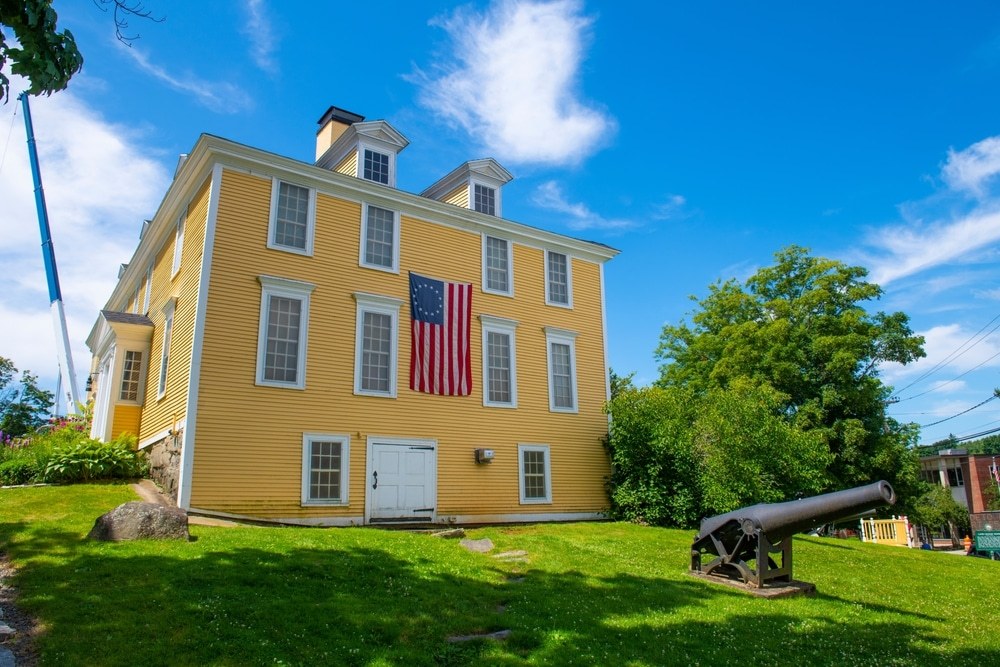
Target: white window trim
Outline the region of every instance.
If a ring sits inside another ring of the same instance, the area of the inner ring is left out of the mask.
[[[482,291],[486,293],[514,297],[514,277],[513,244],[511,240],[500,237],[487,234],[483,234],[482,239]],[[493,289],[488,287],[488,272],[487,239],[492,238],[506,243],[507,247],[507,291]]]
[[[146,278],[145,293],[143,309],[143,314],[148,314],[150,309],[151,292],[152,286],[153,264],[151,263],[147,269]]]
[[[544,270],[545,292],[545,301],[547,305],[569,309],[573,309],[573,303],[572,256],[566,253],[558,251],[546,249],[544,253]],[[567,302],[563,303],[552,301],[550,297],[551,287],[549,272],[550,252],[564,256],[566,260],[567,292]]]
[[[513,320],[483,314],[479,316],[482,329],[482,351],[483,367],[481,384],[483,388],[483,405],[487,407],[512,408],[517,408],[517,387],[516,340],[515,331],[518,323]],[[507,403],[489,400],[489,369],[488,336],[490,332],[505,334],[509,336],[510,344],[510,390],[511,400]]]
[[[355,359],[354,370],[354,394],[359,395],[389,398],[397,398],[397,390],[399,334],[399,313],[402,301],[396,298],[373,294],[358,292],[353,295],[356,301]],[[391,319],[389,372],[389,392],[382,392],[362,389],[361,380],[363,353],[364,312],[372,312],[390,315]]]
[[[364,180],[364,160],[365,150],[370,150],[377,153],[388,156],[388,184],[383,184],[376,181],[367,181],[395,188],[396,180],[396,152],[392,150],[388,150],[374,143],[359,141],[358,145],[357,162],[357,172],[356,176]]]
[[[306,256],[312,256],[314,252],[314,244],[316,213],[316,189],[289,181],[284,181],[275,177],[272,181],[268,230],[267,235],[267,248]],[[274,238],[277,221],[277,213],[281,182],[308,190],[308,202],[306,226],[305,248],[298,248],[274,243]]]
[[[519,500],[520,504],[552,504],[551,468],[550,449],[548,445],[526,444],[518,444],[518,468]],[[523,453],[526,451],[539,451],[544,453],[546,496],[545,498],[525,498],[524,471],[524,460]]]
[[[395,274],[399,274],[400,236],[400,212],[383,206],[375,205],[364,202],[362,206],[361,231],[360,236],[359,266]],[[392,266],[388,267],[366,262],[368,210],[370,206],[389,211],[393,214],[393,253]]]
[[[544,327],[546,338],[547,377],[549,400],[549,408],[551,412],[572,413],[578,413],[579,399],[577,384],[577,369],[575,347],[575,341],[578,334],[572,331],[550,327]],[[570,356],[570,379],[573,396],[573,405],[569,407],[555,406],[555,395],[553,377],[553,361],[551,351],[553,342],[568,345]]]
[[[502,189],[496,185],[480,179],[470,178],[468,187],[469,203],[469,208],[475,211],[475,186],[478,185],[494,190],[495,211],[494,217],[502,217],[501,196]]]
[[[261,286],[261,291],[255,385],[295,389],[305,389],[305,383],[310,297],[315,285],[301,281],[259,274],[258,279]],[[296,382],[292,383],[264,379],[264,374],[266,359],[267,337],[267,321],[269,313],[269,300],[270,296],[275,296],[300,300],[302,304],[299,333],[299,353],[297,361]]]
[[[179,273],[182,262],[183,248],[187,213],[186,211],[178,217],[175,230],[175,238],[171,272],[171,280]]]
[[[349,480],[350,446],[351,440],[349,434],[308,433],[303,433],[301,505],[306,506],[349,506]],[[310,444],[315,441],[338,441],[341,445],[341,498],[336,500],[318,499],[310,498],[311,474]]]
[[[172,336],[173,322],[176,305],[176,298],[170,298],[162,310],[164,317],[164,333],[161,348],[161,354],[159,368],[157,391],[157,401],[161,400],[166,394],[168,376],[169,374],[169,352],[172,341]]]

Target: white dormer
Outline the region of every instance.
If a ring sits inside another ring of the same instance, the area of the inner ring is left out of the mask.
[[[407,146],[409,141],[387,122],[381,120],[365,122],[362,116],[331,107],[320,120],[321,128],[317,136],[317,156],[316,165],[341,173],[395,187],[396,179],[396,155]]]
[[[467,162],[457,168],[422,192],[422,196],[495,216],[501,216],[501,187],[513,179],[512,175],[492,157]]]

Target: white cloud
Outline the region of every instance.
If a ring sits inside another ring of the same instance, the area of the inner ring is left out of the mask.
[[[170,180],[165,166],[143,155],[140,139],[129,128],[108,123],[68,90],[50,96],[30,100],[40,166],[76,371],[81,387],[89,369],[90,355],[84,343],[100,309],[116,284],[118,265],[129,260],[137,244],[141,220],[152,216]],[[31,177],[19,102],[0,106],[0,126],[9,127],[15,122],[23,140],[16,142],[11,137],[0,178],[0,198],[5,212],[0,217],[0,295],[0,354],[13,360],[19,369],[29,369],[53,389],[56,373],[56,340],[49,305]],[[12,101],[24,86],[21,77],[12,77]]]
[[[687,217],[684,208],[687,202],[684,196],[675,194],[671,194],[667,196],[666,200],[655,207],[655,211],[651,217],[655,220],[664,220],[677,219]]]
[[[966,330],[957,324],[940,325],[918,333],[925,338],[924,349],[927,356],[905,366],[895,363],[887,363],[882,368],[883,376],[887,383],[896,385],[896,390],[904,395],[931,390],[938,392],[946,385],[952,390],[960,389],[963,385],[957,378],[973,369],[1000,367],[1000,331],[990,333],[994,323],[989,328],[978,332]],[[925,375],[929,378],[934,377],[942,378],[917,386],[915,379]],[[904,390],[904,385],[914,381],[914,387],[909,391]]]
[[[246,22],[240,31],[250,39],[250,55],[260,69],[270,74],[276,74],[279,68],[274,58],[274,52],[276,48],[276,38],[273,32],[271,21],[267,14],[267,9],[263,0],[246,0],[244,7],[246,11]]]
[[[237,113],[253,107],[253,99],[237,85],[224,81],[206,81],[192,74],[181,77],[175,76],[156,64],[152,63],[146,54],[136,47],[120,46],[142,70],[174,89],[194,96],[198,103],[213,111],[220,113]]]
[[[575,230],[600,229],[605,230],[623,230],[636,226],[633,222],[621,219],[607,219],[592,211],[583,203],[572,203],[567,200],[560,187],[555,181],[547,181],[539,186],[534,193],[532,200],[538,206],[564,214],[569,217],[565,223],[568,228]]]
[[[986,183],[1000,172],[1000,135],[984,139],[961,151],[949,149],[947,161],[942,169],[942,178],[955,191],[967,191],[978,197],[984,196]]]
[[[419,72],[410,79],[421,86],[420,103],[450,122],[456,123],[500,159],[518,163],[537,163],[551,165],[577,164],[607,141],[617,126],[609,114],[580,99],[577,88],[580,68],[592,19],[582,15],[582,3],[576,0],[541,2],[500,0],[483,15],[464,9],[434,22],[447,32],[453,47],[452,59],[438,64],[435,76]]]
[[[867,240],[869,244],[879,249],[881,255],[869,261],[872,281],[884,286],[893,281],[945,264],[959,262],[980,250],[1000,240],[1000,211],[978,210],[957,219],[926,224],[915,223],[882,228],[870,234]]]

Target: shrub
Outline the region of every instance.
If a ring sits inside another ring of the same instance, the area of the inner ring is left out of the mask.
[[[0,485],[18,485],[30,483],[38,477],[39,473],[39,469],[35,461],[29,458],[11,458],[0,463]]]
[[[110,443],[103,443],[86,437],[69,446],[60,446],[53,449],[42,476],[45,482],[54,482],[67,483],[109,479],[129,479],[143,476],[148,471],[143,454],[134,449],[135,437],[126,433]]]

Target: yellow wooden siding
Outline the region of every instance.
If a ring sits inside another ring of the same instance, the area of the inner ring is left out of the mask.
[[[358,152],[356,149],[351,151],[334,167],[333,171],[351,176],[358,176]]]
[[[112,427],[111,440],[126,432],[134,434],[139,434],[140,418],[142,407],[137,405],[127,405],[119,404],[114,407],[114,415],[112,423]]]
[[[470,208],[469,186],[467,183],[462,185],[440,199],[444,202],[459,206],[466,209]]]
[[[177,425],[184,420],[190,380],[189,375],[200,277],[211,180],[207,178],[190,202],[187,209],[180,268],[175,276],[171,276],[174,251],[174,235],[157,253],[154,263],[148,316],[154,324],[145,384],[145,397],[139,432],[140,441]],[[169,353],[166,389],[162,398],[158,398],[158,390],[165,321],[164,308],[170,299],[176,298]]]
[[[321,517],[358,516],[364,513],[368,435],[428,439],[437,441],[437,515],[599,511],[607,507],[603,478],[610,472],[601,440],[608,422],[601,410],[605,397],[605,362],[601,331],[599,267],[589,262],[573,261],[574,310],[544,304],[543,251],[514,245],[515,299],[481,292],[481,235],[403,216],[401,224],[400,274],[358,267],[361,204],[318,195],[314,255],[309,257],[266,248],[271,179],[227,171],[223,172],[206,316],[191,494],[191,507],[267,517]],[[472,341],[473,393],[465,397],[443,397],[412,392],[408,386],[410,351],[408,269],[431,277],[474,283]],[[269,275],[312,283],[304,390],[255,386],[261,290],[258,275]],[[356,290],[400,299],[396,399],[354,395]],[[350,437],[349,507],[301,507],[302,432],[346,434]],[[516,341],[518,409],[486,408],[482,405],[482,337],[479,313],[517,320]],[[579,332],[576,342],[579,414],[550,413],[548,407],[545,325]],[[519,505],[517,444],[549,444],[552,467],[553,503],[538,505]],[[487,446],[497,451],[494,464],[475,465],[473,449]]]

